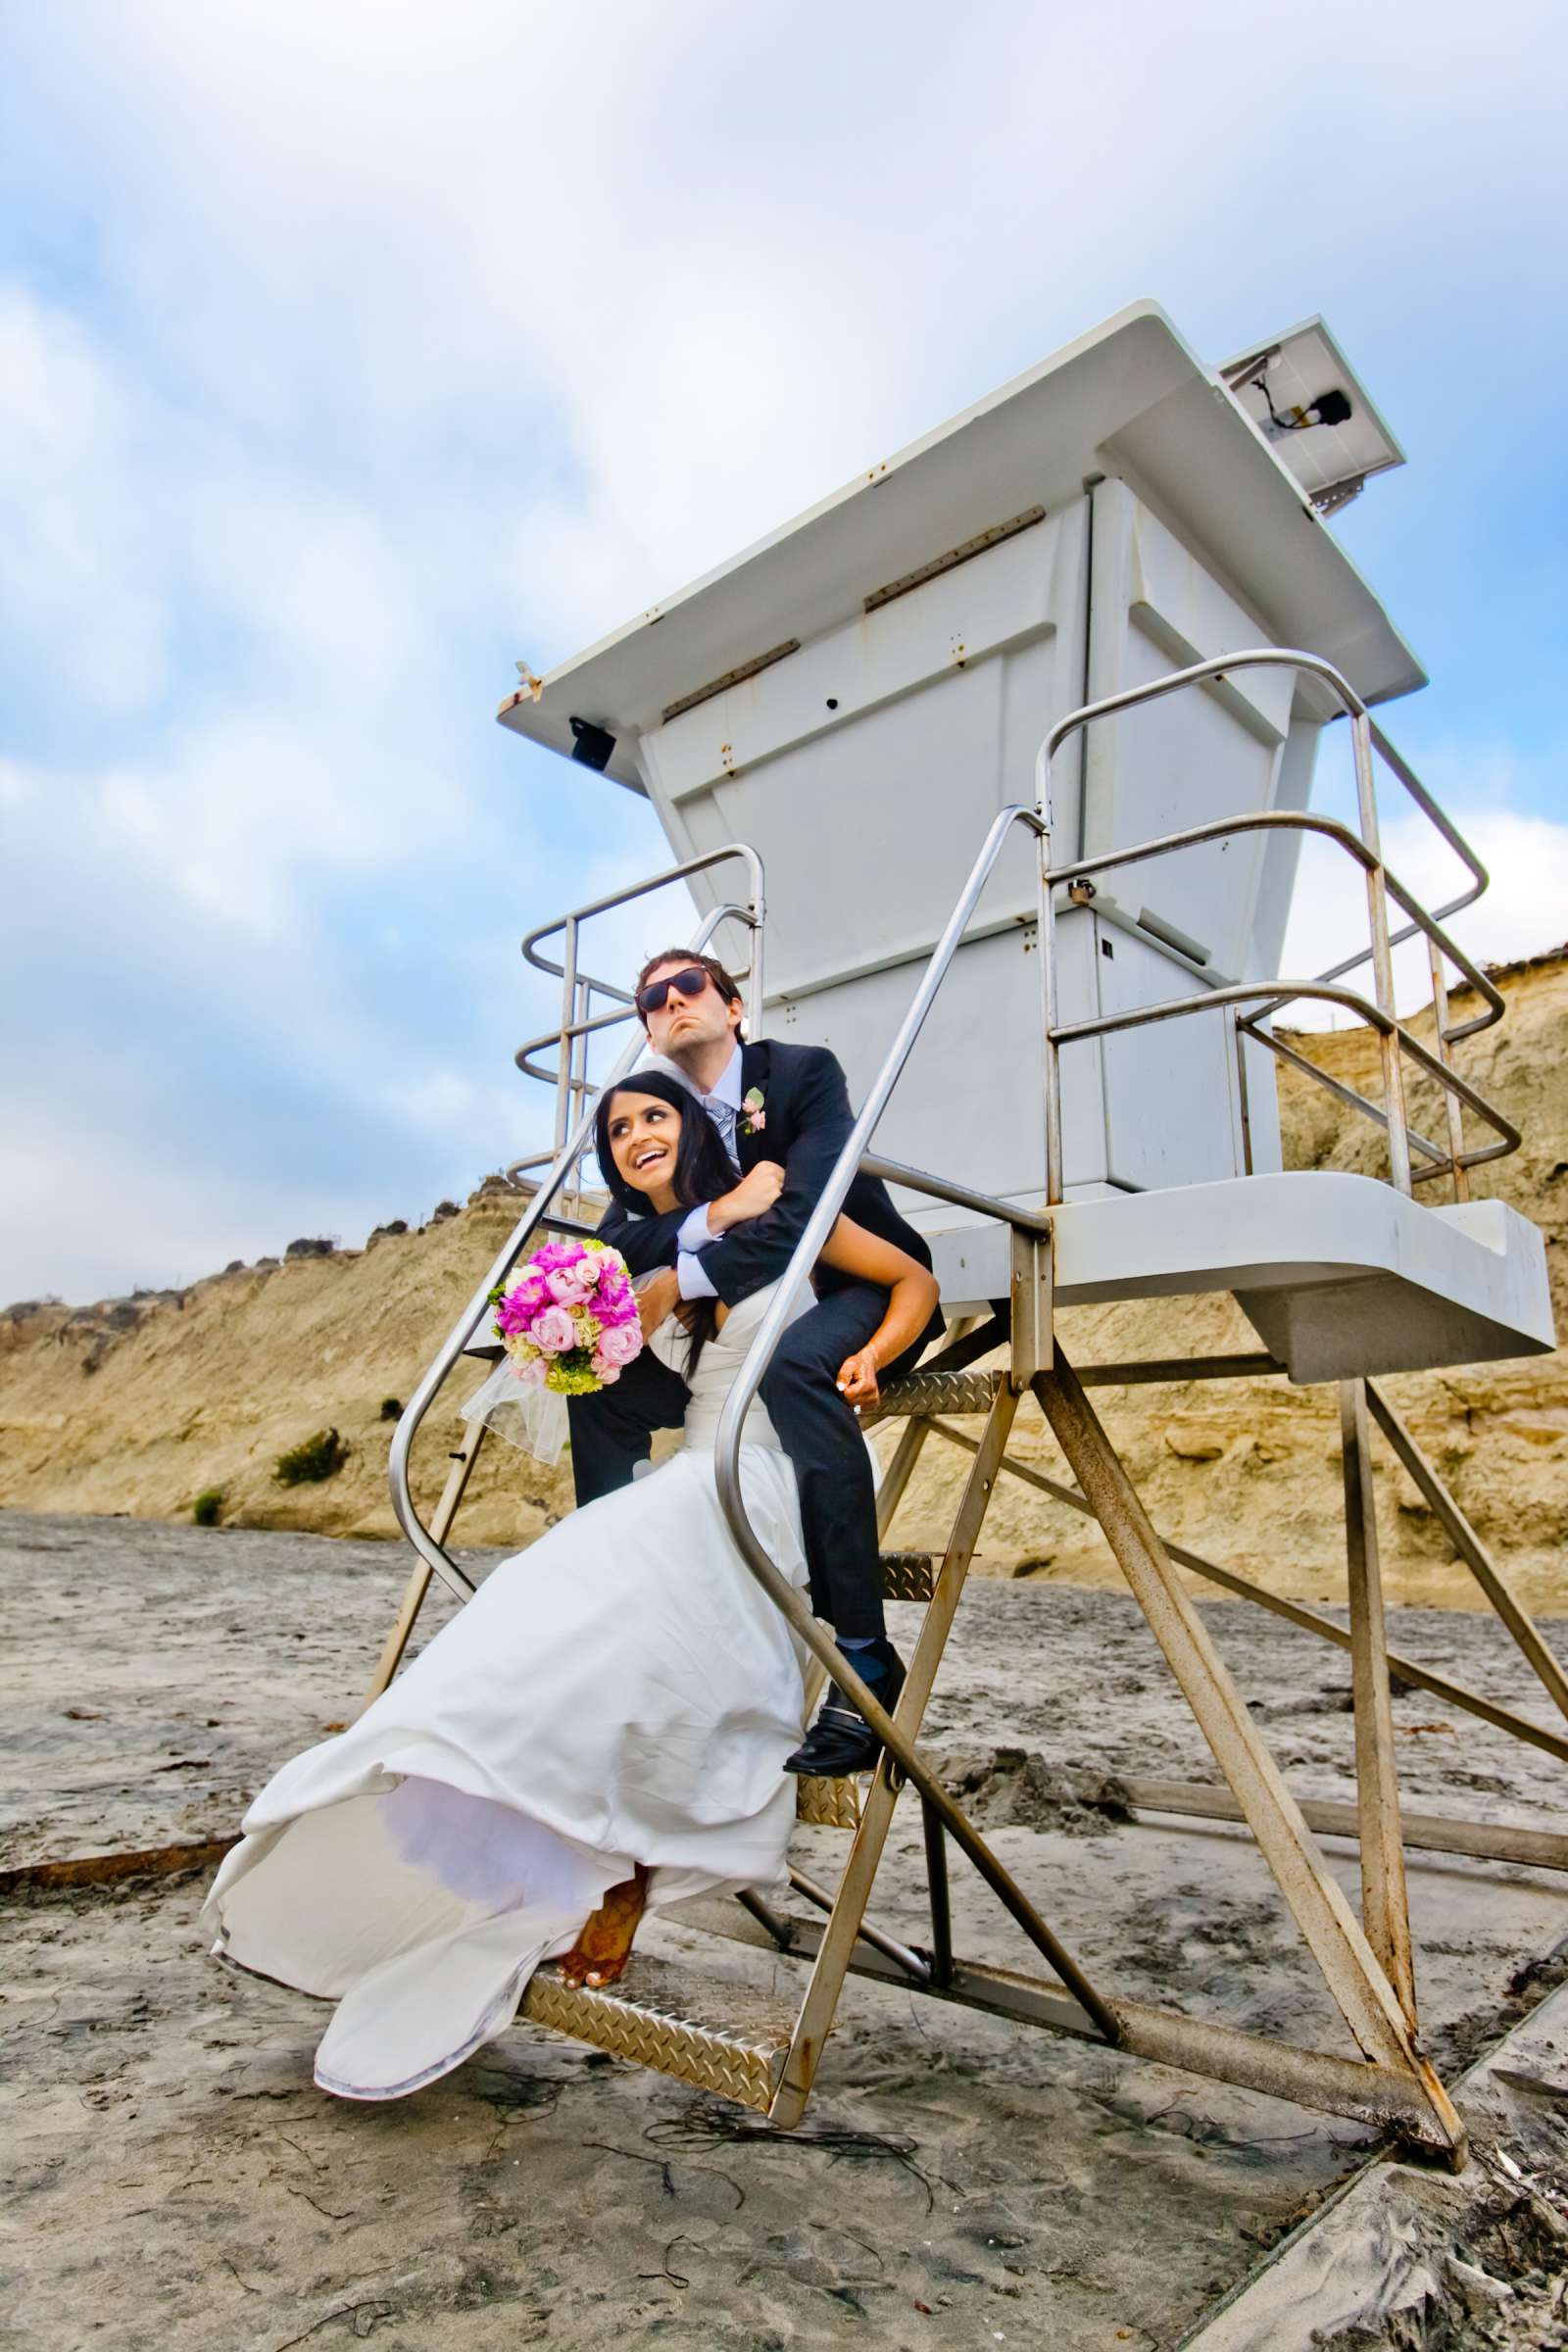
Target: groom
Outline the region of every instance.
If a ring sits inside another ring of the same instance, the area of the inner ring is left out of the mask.
[[[844,1072],[826,1049],[740,1039],[742,1000],[735,982],[716,957],[675,949],[653,956],[638,977],[634,1001],[651,1046],[700,1101],[717,1128],[739,1179],[733,1192],[697,1209],[630,1217],[612,1202],[598,1229],[640,1278],[648,1330],[686,1300],[715,1297],[731,1307],[782,1276],[853,1126]],[[845,1359],[864,1347],[884,1314],[887,1293],[824,1266],[817,1273],[817,1303],[782,1332],[760,1392],[797,1475],[812,1603],[885,1709],[894,1705],[905,1670],[885,1633],[872,1468],[857,1418],[834,1385]],[[653,1429],[680,1426],[687,1394],[678,1374],[646,1349],[611,1389],[567,1400],[578,1504],[626,1484],[649,1454]],[[880,1744],[861,1715],[835,1684],[807,1739],[785,1764],[795,1773],[840,1777],[873,1766]],[[930,1266],[928,1247],[895,1210],[882,1182],[858,1172],[843,1205],[846,1215]],[[883,1370],[889,1379],[907,1371],[943,1324],[939,1313],[915,1347]]]

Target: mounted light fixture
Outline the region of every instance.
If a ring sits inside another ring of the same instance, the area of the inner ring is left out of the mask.
[[[1228,391],[1302,487],[1320,515],[1328,515],[1356,495],[1370,476],[1403,463],[1401,451],[1321,318],[1313,318],[1270,340],[1248,347],[1216,370]]]

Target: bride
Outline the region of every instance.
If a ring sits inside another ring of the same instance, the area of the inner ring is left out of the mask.
[[[780,1880],[797,1787],[781,1769],[803,1732],[805,1650],[738,1555],[716,1497],[712,1451],[720,1409],[773,1292],[763,1289],[729,1311],[706,1299],[646,1336],[690,1388],[681,1449],[659,1469],[580,1509],[503,1564],[351,1729],[285,1763],[251,1806],[202,1912],[221,1958],[337,2004],[315,2062],[318,2085],[343,2097],[377,2101],[403,2095],[444,2075],[510,2026],[534,1969],[558,1957],[568,1983],[606,1985],[621,1975],[643,1909]],[[607,1092],[598,1108],[597,1158],[611,1192],[631,1214],[658,1213],[735,1194],[735,1177],[716,1129],[684,1086],[647,1070]],[[889,1293],[886,1316],[868,1345],[841,1367],[837,1384],[850,1402],[875,1401],[877,1369],[910,1347],[931,1318],[937,1285],[915,1259],[841,1216],[821,1259]],[[748,1512],[764,1547],[797,1589],[808,1583],[794,1473],[759,1401],[745,1421],[739,1470]],[[762,1211],[777,1189],[776,1162],[748,1177]]]

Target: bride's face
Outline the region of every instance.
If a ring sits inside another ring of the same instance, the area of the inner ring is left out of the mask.
[[[617,1171],[626,1183],[647,1196],[659,1209],[675,1205],[673,1189],[682,1121],[678,1110],[660,1097],[640,1094],[621,1087],[615,1093],[608,1130],[612,1154]]]

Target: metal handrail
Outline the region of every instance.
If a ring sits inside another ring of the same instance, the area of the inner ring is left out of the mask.
[[[1447,935],[1399,880],[1348,826],[1337,819],[1309,811],[1268,810],[1248,812],[1210,820],[1179,832],[1050,869],[1052,884],[1066,884],[1128,864],[1250,831],[1293,830],[1317,833],[1341,847],[1369,874],[1381,870],[1389,895],[1414,918],[1400,939],[1424,935],[1444,952],[1488,1004],[1489,1011],[1470,1028],[1492,1026],[1505,1013],[1505,1002],[1489,975]],[[1313,977],[1313,982],[1330,982],[1368,958],[1365,951]],[[1283,1004],[1308,984],[1274,980],[1265,993],[1276,993]]]
[[[633,997],[590,975],[577,972],[573,978],[576,989],[593,993],[612,993],[619,1001],[619,1008],[574,1021],[565,1018],[560,1026],[529,1040],[517,1048],[513,1058],[519,1071],[546,1084],[559,1084],[560,1069],[539,1069],[528,1057],[548,1047],[567,1044],[637,1017]],[[731,901],[714,909],[709,921],[708,937],[727,919],[751,921],[749,907]],[[760,1014],[760,1004],[748,1002],[747,1018],[754,1031]],[[733,976],[739,981],[751,979],[758,960],[754,960]]]
[[[932,1198],[1005,1221],[1022,1230],[1046,1236],[1052,1230],[1052,1220],[1046,1211],[1029,1209],[929,1173],[868,1152],[860,1161],[863,1173],[886,1182],[922,1192]]]
[[[1472,1166],[1520,1149],[1522,1135],[1505,1116],[1397,1019],[1358,992],[1335,986],[1328,975],[1315,979],[1235,984],[1052,1029],[1052,1045],[1080,1041],[1193,1013],[1264,1000],[1241,1026],[1272,1051],[1283,1051],[1254,1025],[1281,1004],[1298,999],[1336,1004],[1352,1011],[1382,1035],[1392,1036],[1440,1084],[1494,1129],[1499,1144],[1460,1156],[1460,1164]],[[1404,937],[1420,932],[1454,963],[1490,1008],[1461,1032],[1445,1031],[1446,1039],[1495,1023],[1506,1011],[1503,998],[1492,980],[1448,936],[1351,830],[1337,820],[1309,812],[1264,811],[1209,821],[1178,833],[1050,870],[1053,886],[1233,835],[1267,830],[1294,830],[1318,834],[1346,850],[1369,875],[1380,874],[1386,891],[1415,918]],[[1412,1183],[1449,1172],[1450,1156],[1406,1123],[1406,1136],[1438,1165],[1412,1176]],[[1324,1077],[1322,1082],[1387,1126],[1389,1114]],[[1365,959],[1363,955],[1333,968],[1337,974]]]
[[[511,1272],[536,1229],[549,1222],[548,1208],[589,1144],[595,1109],[588,1104],[557,1152],[547,1174],[486,1275],[414,1393],[397,1425],[389,1453],[388,1476],[394,1513],[401,1529],[422,1560],[461,1601],[469,1598],[476,1588],[423,1524],[414,1503],[410,1481],[410,1459],[415,1437],[428,1409],[463,1351],[487,1303],[490,1292]],[[725,919],[742,919],[751,926],[754,942],[753,967],[760,969],[760,942],[765,914],[762,861],[750,845],[734,844],[695,858],[622,894],[626,900],[735,856],[747,860],[754,891],[751,906],[722,906],[704,919],[690,945],[693,953],[701,951]],[[630,1070],[642,1049],[642,1039],[633,1040],[604,1084],[614,1085]],[[621,903],[613,894],[563,922],[568,924]]]
[[[536,968],[557,977],[564,977],[564,967],[536,953],[539,942],[598,914],[628,904],[659,889],[737,856],[747,860],[753,887],[753,906],[763,912],[763,867],[758,853],[745,843],[732,843],[667,868],[640,882],[611,893],[528,933],[520,946],[524,958]],[[632,995],[612,983],[596,981],[594,987],[632,1006]]]
[[[1297,997],[1343,1004],[1375,1029],[1383,1041],[1386,1105],[1382,1111],[1348,1088],[1335,1088],[1387,1128],[1396,1183],[1411,1191],[1410,1144],[1437,1164],[1420,1172],[1420,1181],[1518,1149],[1519,1132],[1443,1059],[1443,1046],[1501,1017],[1504,1001],[1490,979],[1443,931],[1440,918],[1478,898],[1489,877],[1468,846],[1371,722],[1364,703],[1331,663],[1297,649],[1259,648],[1209,660],[1067,714],[1044,739],[1037,760],[1038,808],[1010,805],[995,819],[889,1054],[803,1234],[721,1414],[715,1452],[719,1495],[743,1557],[812,1651],[864,1710],[899,1761],[947,1819],[950,1805],[850,1665],[768,1558],[750,1527],[738,1484],[739,1433],[782,1329],[858,1169],[1035,1232],[1049,1231],[1051,1217],[869,1154],[868,1145],[1006,840],[1019,823],[1036,835],[1043,1027],[1048,1203],[1062,1195],[1058,1049],[1064,1044],[1195,1012],[1267,1001],[1240,1027],[1273,1049],[1276,1042],[1251,1024]],[[1312,981],[1242,983],[1089,1021],[1059,1026],[1055,1019],[1054,885],[1244,832],[1272,829],[1317,832],[1350,854],[1367,877],[1376,1001],[1334,984],[1364,953]],[[1051,760],[1069,736],[1092,722],[1238,669],[1263,666],[1305,671],[1327,684],[1352,719],[1361,832],[1310,812],[1251,811],[1054,869],[1049,863]],[[585,1149],[592,1124],[586,1058],[587,1038],[634,1016],[629,993],[579,970],[576,950],[580,923],[734,857],[746,859],[753,888],[749,905],[723,904],[707,916],[691,946],[700,950],[725,920],[742,920],[752,931],[750,1012],[754,1034],[761,1027],[763,905],[762,862],[749,844],[730,844],[602,897],[528,934],[521,946],[526,961],[564,981],[563,1025],[517,1050],[517,1066],[559,1090],[557,1150],[548,1173],[490,1272],[419,1386],[394,1434],[389,1470],[395,1514],[421,1558],[463,1598],[474,1589],[418,1520],[409,1489],[408,1460],[418,1426],[481,1314],[490,1290],[509,1273]],[[1473,888],[1432,916],[1382,863],[1371,763],[1373,744],[1471,871]],[[1446,954],[1485,1001],[1482,1016],[1449,1033],[1441,1015],[1436,1054],[1402,1026],[1394,1012],[1386,898],[1390,894],[1412,919],[1400,939],[1424,932],[1434,961]],[[1483,1152],[1461,1153],[1451,1141],[1448,1157],[1406,1122],[1397,1057],[1402,1050],[1433,1077],[1454,1098],[1491,1125],[1500,1141]],[[552,1043],[564,1050],[556,1071],[537,1069],[529,1056]],[[541,941],[565,933],[564,960],[558,965],[539,951]],[[605,1083],[615,1084],[637,1057],[635,1040]],[[595,1015],[590,1006],[595,991],[613,997],[618,1009]],[[569,1133],[567,1112],[574,1094],[584,1105]]]
[[[1255,1026],[1298,997],[1339,1003],[1368,1019],[1380,1035],[1386,1130],[1393,1182],[1406,1196],[1413,1192],[1410,1147],[1429,1148],[1410,1128],[1405,1109],[1401,1054],[1409,1054],[1449,1098],[1449,1153],[1421,1177],[1451,1173],[1458,1199],[1469,1167],[1517,1149],[1522,1138],[1506,1119],[1452,1071],[1445,1054],[1450,1043],[1499,1020],[1504,1008],[1500,993],[1384,864],[1380,844],[1373,756],[1376,749],[1472,873],[1472,888],[1442,910],[1445,915],[1474,902],[1488,884],[1487,870],[1372,721],[1366,704],[1333,664],[1300,649],[1260,647],[1206,660],[1069,712],[1049,731],[1036,758],[1037,803],[1051,826],[1051,763],[1067,738],[1095,722],[1241,669],[1276,666],[1314,676],[1331,690],[1351,721],[1360,837],[1329,818],[1291,811],[1259,811],[1212,822],[1051,871],[1041,910],[1041,960],[1045,1006],[1048,1201],[1058,1202],[1063,1194],[1059,1045],[1195,1011],[1249,1002],[1256,1007],[1237,1028],[1272,1049],[1273,1041]],[[1364,868],[1371,946],[1310,982],[1226,989],[1060,1030],[1055,1019],[1054,904],[1050,886],[1243,832],[1273,828],[1321,833],[1353,856]],[[1396,939],[1425,934],[1433,977],[1436,1054],[1399,1023],[1395,1004],[1387,898],[1391,896],[1412,920]],[[1446,956],[1484,998],[1486,1010],[1457,1029],[1448,1029],[1441,956]],[[1500,1142],[1476,1152],[1463,1152],[1456,1099],[1491,1125]],[[1334,992],[1332,982],[1371,956],[1376,1007],[1355,992]]]
[[[1410,769],[1405,760],[1375,721],[1369,722],[1372,744],[1397,780],[1472,875],[1471,888],[1431,910],[1433,923],[1445,923],[1448,917],[1475,903],[1490,886],[1490,872],[1457,828]],[[1371,949],[1360,951],[1314,976],[1322,980],[1334,980],[1367,959]],[[1491,1012],[1444,1033],[1447,1043],[1456,1042],[1491,1024],[1498,1015]],[[1391,935],[1390,949],[1417,936],[1421,926],[1415,922]]]
[[[1379,846],[1370,720],[1365,704],[1332,664],[1298,650],[1264,648],[1199,663],[1069,714],[1047,735],[1037,759],[1038,807],[1009,806],[998,813],[892,1045],[791,1257],[721,1410],[715,1441],[715,1483],[726,1521],[745,1564],[814,1657],[831,1674],[983,1874],[992,1878],[994,1860],[930,1769],[767,1553],[751,1523],[740,1480],[740,1449],[745,1421],[778,1342],[860,1166],[913,1189],[985,1210],[1030,1230],[1050,1229],[1050,1213],[1029,1212],[871,1155],[867,1149],[1011,829],[1021,822],[1036,833],[1043,1018],[1048,1203],[1062,1198],[1058,1046],[1080,1038],[1274,996],[1280,984],[1241,984],[1126,1013],[1060,1027],[1055,1018],[1053,888],[1058,882],[1243,831],[1292,828],[1322,833],[1348,852],[1366,872],[1376,1001],[1335,984],[1338,976],[1289,985],[1288,995],[1343,1004],[1369,1022],[1383,1039],[1387,1125],[1396,1183],[1408,1194],[1412,1182],[1398,1057],[1402,1049],[1497,1130],[1504,1150],[1518,1148],[1518,1132],[1442,1059],[1443,1026],[1436,1054],[1400,1026],[1394,1008],[1386,894],[1391,891],[1418,928],[1464,971],[1488,1002],[1487,1021],[1499,1017],[1504,1005],[1495,988],[1384,866]],[[1355,750],[1360,836],[1332,819],[1288,811],[1252,812],[1053,870],[1050,864],[1050,762],[1067,737],[1095,720],[1250,665],[1278,666],[1316,675],[1334,691],[1350,716]],[[1476,887],[1453,906],[1469,903],[1486,885],[1486,873],[1415,781],[1396,769],[1471,868]],[[1419,1137],[1420,1148],[1435,1156],[1438,1149]]]
[[[1120,2021],[1027,1901],[941,1782],[768,1554],[752,1526],[741,1486],[739,1460],[744,1423],[780,1335],[837,1217],[875,1130],[998,858],[1014,825],[1023,824],[1043,843],[1047,832],[1038,810],[1013,805],[999,811],[886,1058],[809,1217],[721,1409],[714,1446],[715,1483],[726,1522],[747,1567],[809,1651],[844,1690],[967,1857],[1052,1963],[1055,1973],[1113,2044],[1121,2038]],[[921,1191],[978,1207],[1029,1232],[1050,1228],[1042,1214],[898,1165],[871,1160],[866,1164]],[[1041,897],[1048,895],[1043,855],[1038,862]]]
[[[1446,954],[1483,995],[1489,1010],[1454,1036],[1501,1017],[1501,996],[1383,865],[1378,838],[1371,725],[1365,706],[1333,666],[1311,655],[1273,647],[1209,661],[1069,714],[1048,736],[1037,757],[1038,807],[1008,806],[994,820],[891,1048],[810,1215],[721,1410],[714,1450],[717,1495],[742,1560],[804,1643],[857,1705],[904,1773],[1112,2043],[1122,2034],[1116,2011],[1099,1996],[839,1646],[771,1559],[752,1527],[739,1475],[744,1424],[779,1339],[859,1169],[1035,1233],[1050,1233],[1052,1216],[872,1155],[867,1149],[1012,828],[1020,823],[1035,834],[1042,1004],[1044,1105],[1049,1203],[1059,1202],[1061,1186],[1059,1045],[1147,1022],[1279,996],[1279,984],[1240,984],[1123,1014],[1059,1027],[1055,1020],[1054,884],[1237,833],[1286,827],[1321,833],[1351,854],[1366,873],[1377,1001],[1333,984],[1359,956],[1315,981],[1289,983],[1280,1003],[1303,996],[1345,1004],[1377,1029],[1383,1043],[1387,1128],[1396,1184],[1410,1192],[1409,1142],[1434,1158],[1439,1151],[1406,1123],[1398,1055],[1407,1051],[1450,1095],[1450,1156],[1457,1188],[1461,1161],[1518,1147],[1519,1133],[1444,1062],[1446,1028],[1440,955]],[[1247,666],[1288,666],[1322,678],[1350,714],[1355,753],[1361,838],[1330,819],[1286,811],[1251,812],[1053,871],[1050,865],[1050,764],[1063,740],[1095,719]],[[585,1149],[594,1113],[588,1102],[587,1039],[631,1015],[627,992],[579,972],[576,954],[579,923],[735,855],[747,858],[754,883],[752,905],[716,907],[691,944],[699,950],[725,919],[742,919],[752,928],[752,1014],[755,1033],[762,1012],[762,870],[757,853],[739,843],[685,862],[622,892],[609,895],[527,936],[523,956],[563,980],[563,1027],[518,1049],[518,1066],[558,1087],[558,1151],[549,1174],[411,1400],[394,1436],[388,1472],[397,1521],[424,1562],[463,1600],[475,1589],[419,1520],[409,1490],[409,1458],[418,1426],[483,1311],[490,1291],[509,1273]],[[1390,892],[1402,907],[1428,939],[1439,1016],[1436,1055],[1400,1026],[1394,1008],[1386,899]],[[1472,869],[1474,888],[1441,911],[1445,916],[1480,895],[1488,876],[1401,762],[1395,770]],[[1506,1139],[1487,1154],[1460,1155],[1455,1095]],[[553,1042],[563,1050],[556,1072],[535,1070],[528,1056]],[[564,930],[565,959],[558,966],[537,952],[539,942]],[[634,1040],[605,1084],[618,1083],[639,1052]],[[621,1010],[594,1016],[595,990],[614,998]],[[574,1127],[568,1117],[572,1095],[584,1103]]]
[[[1504,1140],[1503,1152],[1519,1150],[1523,1136],[1500,1111],[1391,1015],[1357,992],[1314,981],[1291,982],[1293,996],[1339,1004],[1353,1011],[1386,1038],[1397,1041],[1446,1091],[1455,1095]],[[1189,1014],[1240,1004],[1269,994],[1274,983],[1236,983],[1193,996],[1061,1026],[1052,1033],[1056,1044],[1077,1042]],[[1447,1155],[1438,1152],[1406,1125],[1405,1132],[1443,1163],[1428,1174],[1446,1173]],[[1491,1150],[1479,1155],[1465,1154],[1466,1160],[1503,1155]]]
[[[588,1039],[592,1034],[634,1016],[633,997],[621,987],[579,969],[578,950],[580,926],[594,917],[737,856],[748,860],[752,896],[746,907],[732,904],[714,910],[703,937],[710,938],[723,920],[733,918],[752,925],[753,950],[750,962],[737,978],[748,982],[746,1007],[752,1035],[759,1034],[763,1005],[762,922],[765,917],[761,861],[748,844],[728,844],[591,902],[526,935],[521,945],[522,957],[536,968],[563,980],[563,1006],[561,1026],[519,1048],[514,1057],[524,1074],[557,1086],[555,1148],[563,1149],[573,1105],[585,1108],[591,1090],[588,1074]],[[555,1071],[540,1070],[529,1057],[550,1044],[560,1047],[560,1060]],[[539,942],[564,932],[564,960],[560,965],[539,952]],[[622,1010],[597,1016],[592,1013],[595,994],[611,998]]]

